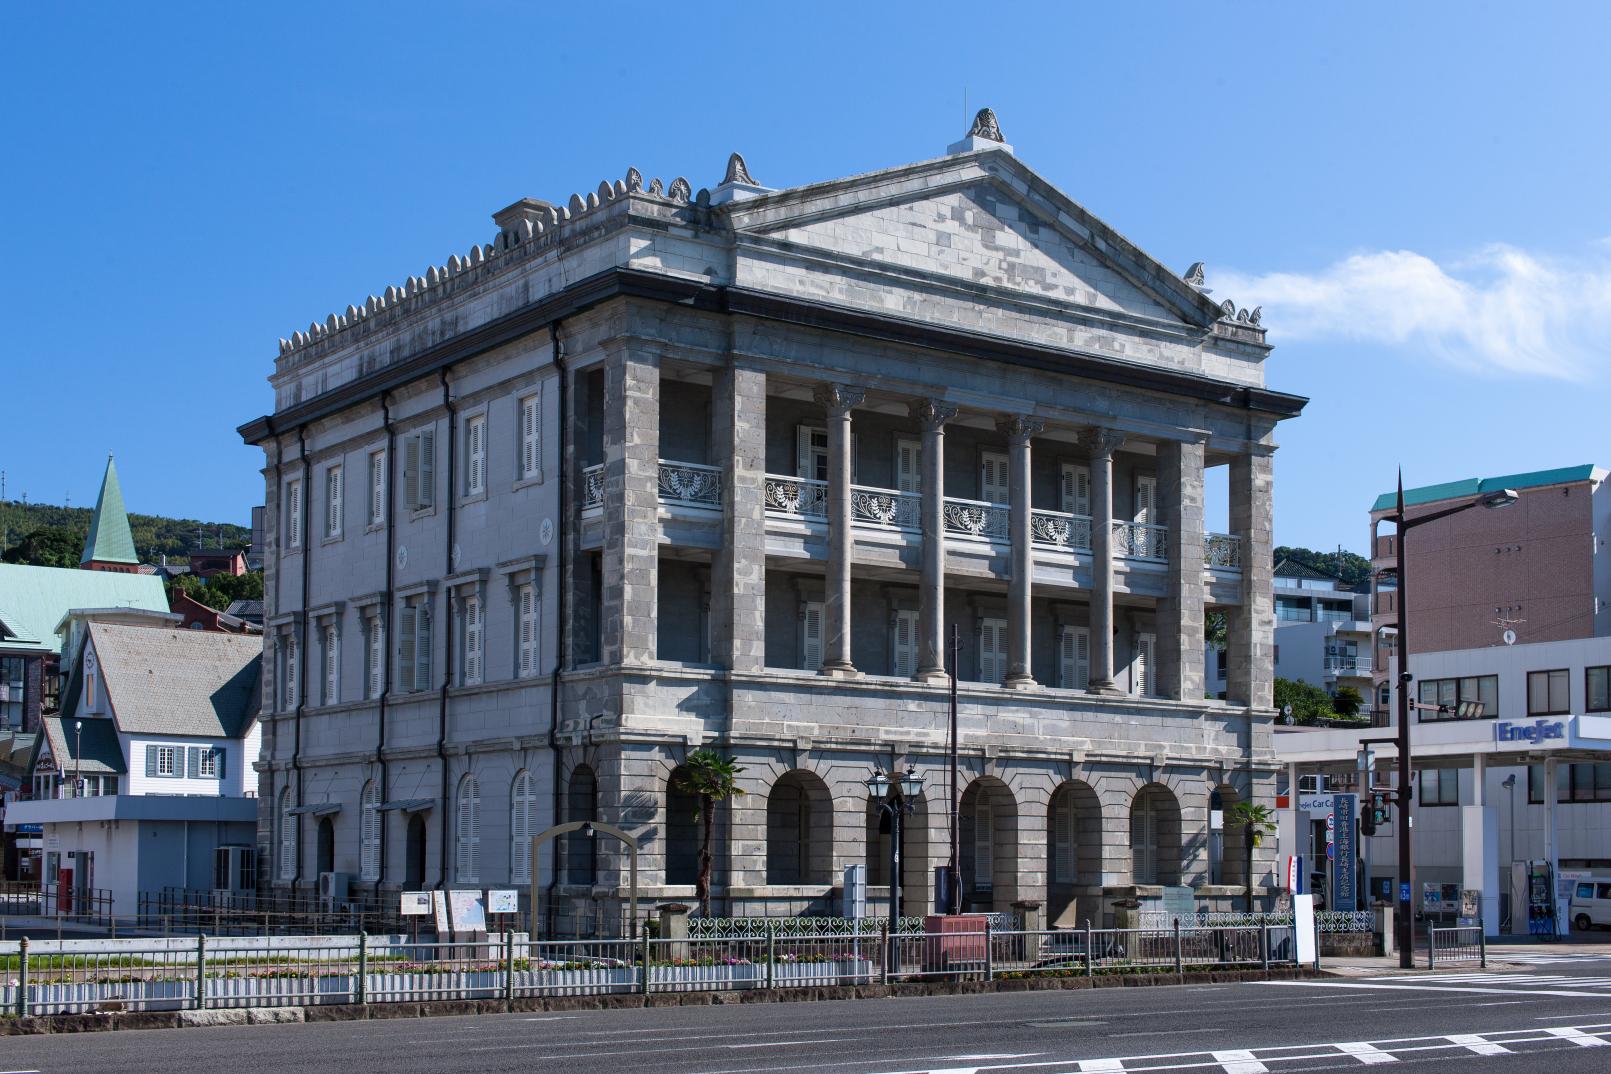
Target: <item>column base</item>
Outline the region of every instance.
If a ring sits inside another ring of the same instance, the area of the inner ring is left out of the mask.
[[[919,669],[913,677],[914,681],[927,684],[949,684],[951,676],[942,668],[929,668],[925,669]]]
[[[818,674],[826,677],[842,679],[852,679],[861,677],[861,672],[850,663],[825,663],[820,668]]]
[[[1093,694],[1112,697],[1125,696],[1126,692],[1116,686],[1112,680],[1092,680],[1088,683],[1087,692]]]
[[[1034,689],[1039,685],[1031,675],[1026,674],[1018,676],[1010,676],[1004,681],[1003,686],[1009,689]]]

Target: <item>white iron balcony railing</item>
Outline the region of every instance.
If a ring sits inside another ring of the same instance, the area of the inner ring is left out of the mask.
[[[904,531],[917,532],[921,527],[920,513],[921,499],[918,494],[901,492],[893,490],[853,485],[851,489],[851,516],[854,524]]]
[[[1373,669],[1373,662],[1370,656],[1358,656],[1354,657],[1327,655],[1324,660],[1324,669],[1328,672],[1359,675],[1371,674]]]
[[[813,479],[797,478],[768,474],[765,478],[765,511],[770,514],[811,519],[825,519],[827,514],[827,482]]]
[[[659,499],[665,503],[696,508],[721,510],[723,501],[723,472],[721,468],[702,464],[669,461],[662,459],[659,464]]]
[[[1167,528],[1161,526],[1116,520],[1113,524],[1113,556],[1120,558],[1167,562],[1168,556]]]
[[[1226,534],[1206,533],[1204,537],[1204,564],[1207,568],[1219,570],[1241,570],[1241,543],[1238,537]]]
[[[1069,551],[1091,552],[1091,531],[1092,519],[1088,516],[1036,509],[1031,511],[1031,536],[1033,544]]]
[[[1010,520],[1008,505],[958,498],[946,497],[943,504],[943,517],[945,533],[949,536],[981,540],[1006,542],[1010,539]]]
[[[583,468],[582,474],[582,511],[584,515],[595,514],[602,510],[604,494],[604,464],[597,464]]]

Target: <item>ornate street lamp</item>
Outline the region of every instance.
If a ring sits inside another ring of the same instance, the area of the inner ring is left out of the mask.
[[[890,941],[892,949],[899,930],[902,897],[901,888],[901,863],[903,818],[915,810],[918,798],[922,796],[925,780],[912,766],[908,766],[905,773],[897,778],[877,769],[866,780],[869,798],[881,811],[889,816],[891,829],[889,928]]]

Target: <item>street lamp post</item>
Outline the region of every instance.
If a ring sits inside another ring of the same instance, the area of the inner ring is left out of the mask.
[[[890,950],[894,952],[901,914],[901,863],[903,818],[915,810],[918,798],[923,794],[924,777],[918,775],[914,767],[908,766],[905,773],[896,778],[876,768],[865,782],[870,800],[885,814],[889,816],[891,829],[889,925]]]
[[[81,763],[82,719],[75,719],[74,723],[75,737],[74,764],[74,772],[72,798],[82,797],[81,776]]]
[[[1518,497],[1514,490],[1501,489],[1483,493],[1466,503],[1406,519],[1402,474],[1400,470],[1395,514],[1389,518],[1396,527],[1396,567],[1398,682],[1397,716],[1398,788],[1398,812],[1396,829],[1398,846],[1398,887],[1396,931],[1401,969],[1414,969],[1413,932],[1413,868],[1411,850],[1410,804],[1412,800],[1412,780],[1409,687],[1412,677],[1408,669],[1409,652],[1406,623],[1406,537],[1410,529],[1477,507],[1498,508],[1515,503]]]

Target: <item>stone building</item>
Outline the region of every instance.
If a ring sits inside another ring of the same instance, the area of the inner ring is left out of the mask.
[[[1199,264],[1184,276],[1166,269],[1017,160],[988,112],[941,158],[781,191],[761,186],[735,153],[713,190],[627,174],[563,205],[525,198],[494,214],[495,239],[281,341],[273,412],[241,430],[266,452],[267,661],[261,831],[276,885],[312,885],[316,838],[359,888],[528,884],[527,838],[559,819],[607,820],[640,838],[643,900],[691,896],[698,836],[695,803],[673,787],[677,765],[701,744],[735,757],[745,792],[717,814],[716,912],[836,912],[843,866],[866,862],[876,905],[887,884],[888,837],[862,783],[873,770],[914,767],[928,779],[903,858],[909,912],[920,911],[949,843],[947,668],[952,631],[960,635],[960,868],[969,907],[1045,902],[1051,921],[1102,916],[1107,898],[1191,887],[1207,905],[1244,890],[1240,852],[1213,853],[1210,810],[1245,797],[1271,802],[1271,463],[1274,427],[1304,401],[1263,387],[1268,348],[1258,315],[1208,297]],[[626,857],[610,840],[573,837],[536,878],[580,928],[614,926],[625,891]],[[1229,614],[1228,701],[1204,700],[1204,609]],[[1203,533],[1204,469],[1227,467],[1231,534]]]

